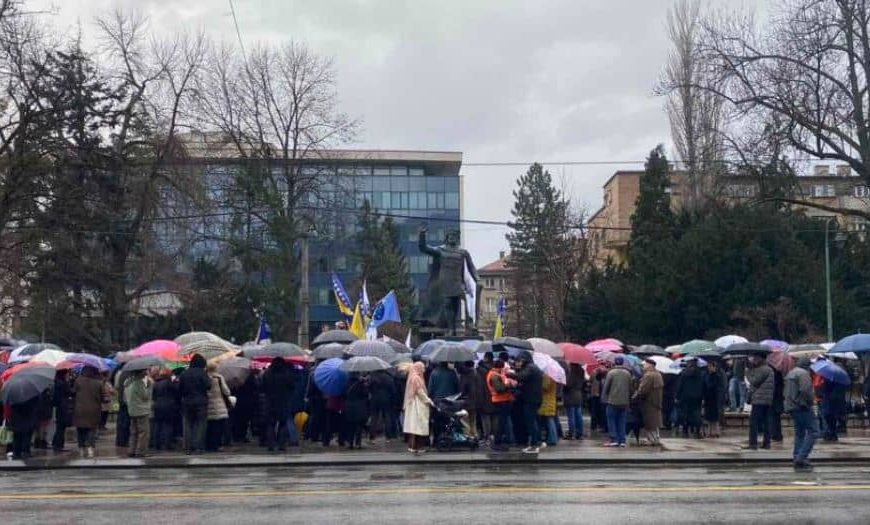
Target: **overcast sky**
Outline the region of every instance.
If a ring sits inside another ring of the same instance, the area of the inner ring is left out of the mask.
[[[662,100],[651,93],[670,49],[664,29],[668,0],[233,0],[245,46],[261,41],[300,40],[335,60],[343,111],[361,118],[365,126],[357,147],[462,151],[466,163],[498,162],[639,161],[658,143],[670,144],[669,129]],[[155,31],[202,27],[211,36],[236,41],[228,0],[30,0],[28,6],[53,9],[58,26],[73,31],[79,22],[85,35],[93,32],[92,20],[99,13],[118,8],[138,10],[149,17]],[[521,166],[487,167],[463,166],[465,219],[508,221],[516,178],[526,170]],[[601,204],[601,186],[617,168],[639,168],[642,164],[579,166],[552,165],[547,166],[558,182],[565,185],[574,204],[593,213]],[[503,227],[466,224],[463,242],[481,267],[507,248]],[[745,0],[749,7],[764,0]],[[740,0],[718,0],[717,5]]]

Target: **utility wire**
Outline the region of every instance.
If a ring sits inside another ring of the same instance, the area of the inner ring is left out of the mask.
[[[233,0],[228,0],[234,24],[235,30],[240,46],[243,56],[245,57],[247,56],[242,38],[241,36],[240,29],[234,7]]]

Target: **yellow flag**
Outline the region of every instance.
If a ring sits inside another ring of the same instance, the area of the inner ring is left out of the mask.
[[[359,304],[358,302],[355,308],[351,325],[349,331],[356,335],[360,339],[365,339],[365,326],[362,317]]]
[[[503,337],[503,327],[501,315],[497,317],[497,322],[494,330],[493,339],[495,339]]]

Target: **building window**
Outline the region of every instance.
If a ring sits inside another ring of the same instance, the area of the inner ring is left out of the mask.
[[[374,175],[379,176],[389,176],[391,172],[389,167],[377,166],[379,167],[374,167],[373,170]]]
[[[417,167],[413,167],[409,168],[409,175],[412,176],[424,176],[425,172],[423,168]]]
[[[813,190],[812,197],[835,197],[836,195],[835,186],[831,184],[825,185],[814,185]]]
[[[486,299],[486,303],[485,307],[486,313],[491,314],[492,314],[496,313],[496,307],[497,299],[492,297],[490,297]]]
[[[739,198],[753,197],[755,194],[755,187],[751,185],[732,185],[728,187],[728,192],[732,197]]]
[[[864,185],[859,185],[854,187],[853,192],[854,190],[854,196],[859,198],[866,197],[870,196],[870,188]]]
[[[347,271],[347,256],[339,256],[335,258],[335,271]]]
[[[459,209],[459,194],[454,192],[444,193],[445,207],[447,209]]]
[[[316,288],[312,297],[312,302],[316,305],[330,305],[331,289],[329,288]]]
[[[413,256],[409,258],[409,273],[423,274],[428,272],[429,260],[428,256],[423,255],[421,256]]]
[[[859,232],[863,232],[867,231],[868,221],[862,218],[857,217],[853,217],[849,219],[848,230],[850,231]]]
[[[390,175],[393,176],[405,176],[408,174],[406,166],[394,166],[390,168]]]

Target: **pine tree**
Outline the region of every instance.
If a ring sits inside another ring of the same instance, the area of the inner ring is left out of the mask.
[[[514,289],[516,296],[513,301],[518,313],[518,333],[511,335],[560,337],[563,333],[562,322],[564,307],[570,289],[576,281],[574,273],[580,268],[578,257],[583,254],[578,237],[573,234],[574,223],[569,202],[553,184],[551,175],[538,163],[531,165],[525,175],[521,176],[513,193],[515,201],[512,211],[514,220],[508,223],[512,231],[506,235],[511,251],[507,265],[514,269]]]
[[[412,319],[414,307],[412,303],[414,289],[411,284],[407,257],[401,251],[399,241],[399,230],[392,218],[388,217],[382,219],[372,210],[368,201],[364,201],[359,214],[355,256],[361,270],[358,288],[365,279],[369,297],[373,304],[392,290],[395,292],[403,321],[408,321]]]

